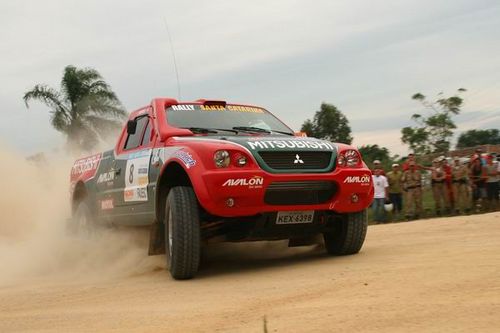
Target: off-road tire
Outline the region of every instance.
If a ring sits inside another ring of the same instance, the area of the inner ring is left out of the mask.
[[[164,223],[165,223],[165,242],[167,266],[171,274],[174,279],[191,279],[197,272],[199,267],[200,257],[200,225],[197,198],[192,188],[183,186],[174,187],[170,190],[166,200]]]
[[[342,220],[337,224],[335,230],[331,232],[323,234],[326,249],[329,254],[334,255],[346,255],[355,254],[359,252],[365,240],[367,229],[367,214],[365,209],[364,211],[353,213],[349,213],[344,215]]]

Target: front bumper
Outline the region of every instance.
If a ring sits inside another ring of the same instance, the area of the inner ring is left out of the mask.
[[[199,201],[203,208],[210,214],[223,217],[232,217],[251,216],[262,213],[270,212],[296,210],[327,210],[339,213],[345,213],[361,211],[370,205],[373,197],[373,187],[371,181],[371,172],[365,168],[350,169],[346,168],[338,168],[332,173],[276,174],[268,173],[262,170],[220,170],[208,171],[201,175],[202,181],[201,187],[194,186]]]

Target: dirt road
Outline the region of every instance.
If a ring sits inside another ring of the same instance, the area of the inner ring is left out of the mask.
[[[84,272],[71,278],[54,275],[31,277],[0,286],[0,332],[28,331],[103,332],[147,331],[152,332],[233,331],[263,332],[263,317],[267,318],[268,332],[342,331],[389,332],[436,331],[497,332],[500,328],[500,213],[370,226],[365,245],[360,254],[347,257],[327,257],[315,248],[288,249],[282,244],[233,244],[209,249],[199,278],[188,281],[173,281],[163,270],[163,257],[149,258],[145,269],[138,271],[123,271],[122,275],[101,277],[97,271],[91,276]]]

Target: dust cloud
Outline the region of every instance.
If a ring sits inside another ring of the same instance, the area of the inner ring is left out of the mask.
[[[98,237],[90,239],[72,235],[67,232],[66,224],[70,216],[69,199],[69,173],[74,159],[61,153],[43,156],[31,161],[15,151],[0,147],[0,175],[2,175],[2,191],[0,195],[0,286],[29,279],[44,277],[51,279],[102,279],[139,274],[158,269],[163,265],[162,257],[147,257],[147,230],[103,230]]]

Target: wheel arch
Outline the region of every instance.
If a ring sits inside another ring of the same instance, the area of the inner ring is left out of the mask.
[[[187,186],[192,187],[192,182],[186,170],[181,165],[181,164],[175,161],[171,161],[163,168],[158,179],[156,187],[155,204],[155,222],[151,225],[148,255],[152,255],[165,254],[165,231],[164,220],[166,200],[171,188],[177,186]]]
[[[172,187],[179,186],[186,186],[193,187],[191,179],[188,173],[181,165],[181,164],[175,161],[170,161],[172,162],[168,163],[161,173],[157,183],[155,201],[155,215],[156,219],[159,223],[163,223],[163,218],[165,211],[165,202],[169,192]]]
[[[75,213],[79,203],[85,200],[88,196],[88,191],[84,182],[82,181],[78,181],[75,185],[73,192],[71,203],[71,208],[72,214]]]

